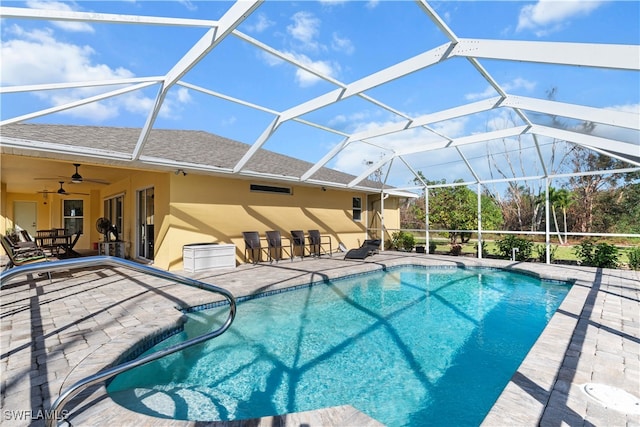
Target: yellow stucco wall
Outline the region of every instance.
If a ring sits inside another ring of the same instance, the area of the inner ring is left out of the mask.
[[[182,249],[185,244],[207,242],[232,243],[236,245],[236,259],[238,263],[244,262],[243,231],[258,231],[262,237],[269,230],[281,230],[283,237],[289,237],[291,230],[319,229],[322,234],[331,236],[334,252],[341,242],[348,249],[358,247],[366,237],[367,226],[376,224],[376,215],[369,209],[379,209],[379,195],[369,195],[356,191],[295,185],[244,179],[190,174],[183,176],[168,172],[151,172],[131,170],[127,178],[92,191],[88,196],[65,196],[71,198],[84,200],[84,232],[75,249],[92,249],[94,244],[102,239],[95,226],[96,220],[103,215],[104,199],[123,194],[124,205],[122,238],[126,243],[126,253],[129,258],[135,258],[137,195],[138,190],[154,187],[155,223],[154,266],[172,271],[182,269]],[[13,224],[13,202],[18,201],[35,201],[37,205],[37,230],[62,227],[62,197],[52,193],[45,199],[39,194],[8,193],[3,182],[0,200],[0,223],[3,235]],[[399,228],[398,199],[390,197],[385,200],[385,226],[390,229]],[[249,187],[251,183],[278,186],[291,186],[293,195],[252,192]],[[352,217],[352,197],[362,197],[362,221],[354,221]]]
[[[278,230],[287,238],[291,230],[319,229],[322,234],[331,236],[335,251],[341,241],[347,248],[358,247],[365,238],[367,214],[363,212],[363,221],[353,221],[352,216],[352,197],[361,197],[366,207],[366,195],[360,192],[329,189],[325,191],[317,187],[293,186],[293,195],[252,192],[249,187],[251,183],[286,186],[290,185],[247,180],[190,175],[170,175],[170,217],[168,227],[163,228],[155,263],[169,269],[182,269],[182,248],[184,244],[208,242],[231,243],[236,245],[237,262],[244,262],[244,246],[242,231],[258,231],[262,237],[269,230]]]
[[[59,228],[63,225],[62,201],[64,198],[54,194],[49,194],[46,198],[39,194],[17,193],[9,193],[3,192],[3,203],[6,203],[3,208],[3,217],[5,225],[2,229],[2,234],[15,227],[14,218],[14,202],[36,202],[37,210],[36,230]],[[92,218],[92,213],[90,207],[91,196],[77,195],[72,196],[67,196],[67,199],[80,200],[84,200],[84,231],[90,226],[90,218]],[[76,244],[76,248],[83,248],[88,247],[90,240],[89,236],[85,232]]]

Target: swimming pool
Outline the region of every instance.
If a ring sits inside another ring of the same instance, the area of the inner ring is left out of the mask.
[[[109,384],[108,390],[114,401],[132,410],[158,417],[207,421],[247,419],[348,404],[389,426],[433,425],[479,425],[569,290],[565,283],[543,281],[529,276],[492,269],[439,269],[409,266],[334,281],[240,302],[236,319],[229,331],[219,338],[120,375]],[[165,347],[219,325],[225,315],[223,307],[191,313],[184,331],[159,344],[154,349]]]

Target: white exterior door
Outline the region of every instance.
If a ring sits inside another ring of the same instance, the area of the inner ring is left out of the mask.
[[[16,201],[14,204],[14,222],[16,226],[28,231],[31,236],[36,236],[37,220],[37,202],[22,202]]]
[[[38,215],[38,204],[35,202],[13,202],[13,215],[16,228],[21,228],[28,231],[32,236],[36,236],[36,230]]]

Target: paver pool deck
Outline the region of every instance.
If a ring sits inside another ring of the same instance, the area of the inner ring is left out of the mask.
[[[640,395],[640,272],[583,267],[404,253],[386,251],[361,261],[343,260],[341,256],[240,266],[236,268],[193,273],[179,271],[174,273],[226,288],[237,297],[404,264],[443,266],[484,266],[514,269],[553,279],[574,281],[571,290],[485,419],[484,426],[640,426],[640,404],[622,409],[613,404],[604,404],[584,392],[584,384],[606,385],[634,396],[637,402]],[[221,298],[208,292],[153,277],[122,267],[94,267],[54,273],[51,282],[45,277],[31,276],[15,277],[2,287],[0,305],[1,332],[0,339],[1,405],[0,426],[43,425],[47,411],[60,393],[78,380],[111,366],[127,351],[143,340],[178,325],[185,318],[176,307],[186,308],[208,303]],[[375,426],[379,423],[349,406],[229,423],[175,421],[138,414],[113,403],[100,383],[68,404],[68,421],[75,426],[242,426]]]

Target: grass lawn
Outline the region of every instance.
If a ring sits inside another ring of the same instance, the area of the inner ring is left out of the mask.
[[[578,257],[576,256],[574,251],[575,245],[560,246],[556,244],[552,244],[552,247],[557,247],[554,258],[557,261],[566,261],[573,262],[578,261]],[[628,265],[629,261],[628,252],[635,246],[623,245],[616,245],[619,251],[618,263]],[[436,250],[437,253],[449,253],[450,249],[450,245],[448,239],[432,239],[437,243]],[[476,255],[476,241],[471,241],[465,244],[462,244],[462,255]],[[490,255],[498,256],[498,248],[494,241],[485,241],[485,247]],[[534,248],[532,252],[532,257],[537,259],[537,254]],[[422,239],[416,239],[418,243],[415,244],[424,244],[424,238]]]

